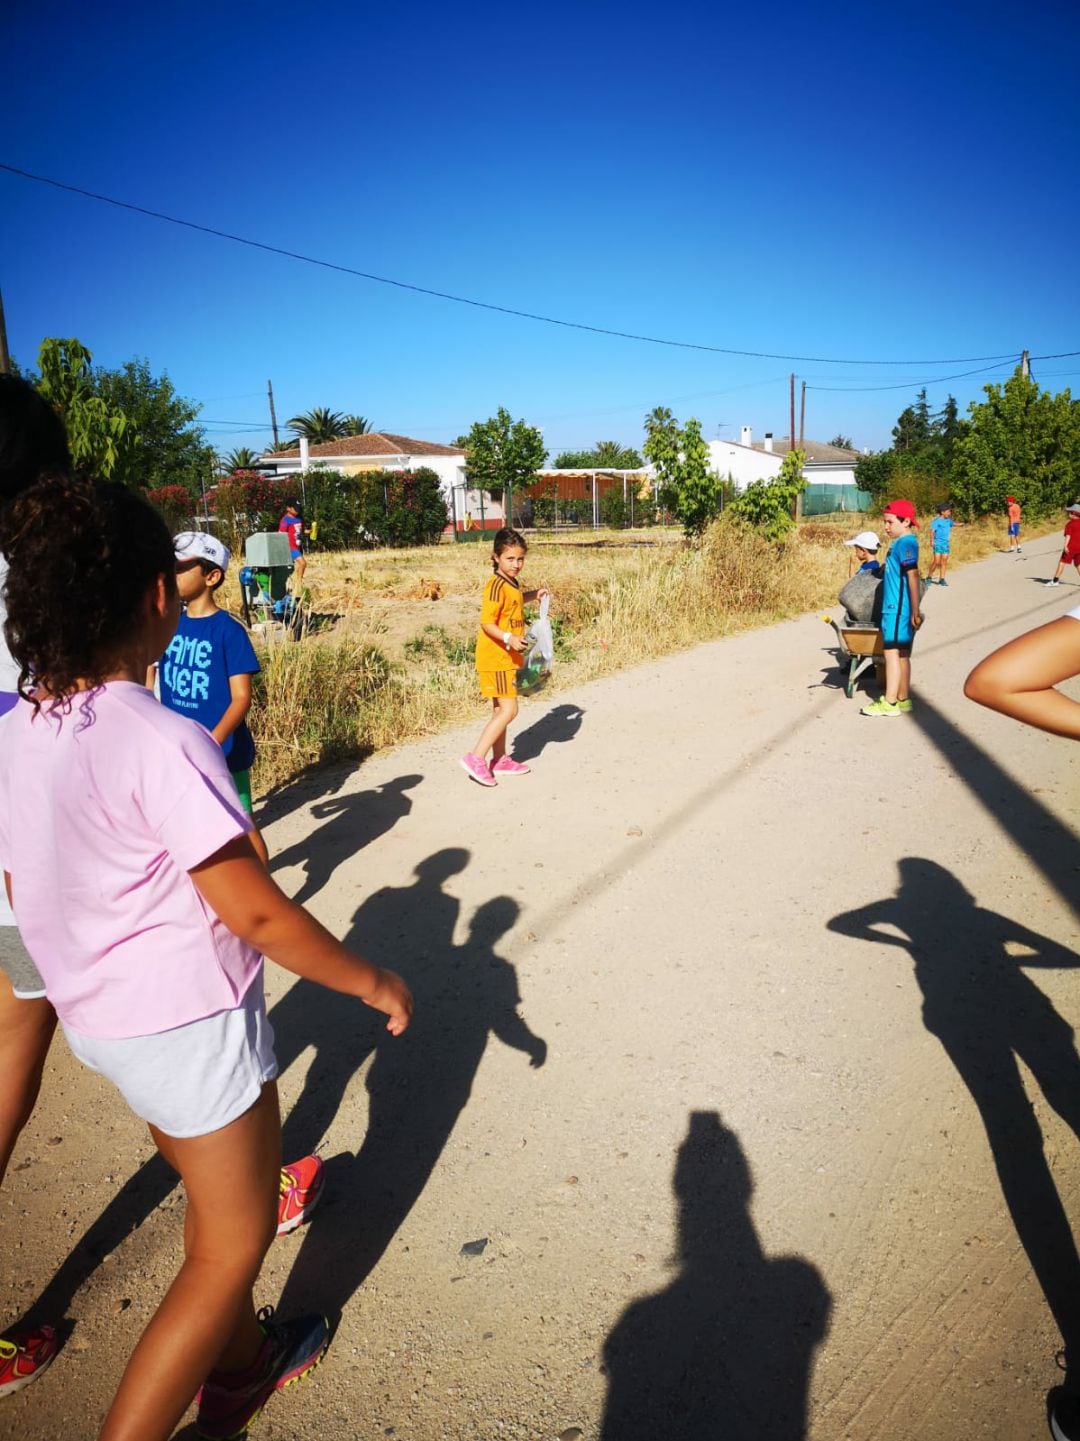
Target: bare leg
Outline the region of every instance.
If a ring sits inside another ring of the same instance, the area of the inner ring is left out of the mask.
[[[0,1180],[2,1180],[19,1134],[29,1119],[38,1096],[44,1064],[56,1026],[56,1015],[50,1003],[44,998],[23,1000],[15,996],[6,976],[0,976],[0,1075],[4,1079],[0,1091]]]
[[[187,1194],[184,1264],[132,1353],[100,1436],[100,1441],[167,1441],[198,1388],[212,1369],[239,1370],[252,1364],[264,1339],[257,1322],[251,1291],[275,1232],[280,1161],[280,1124],[276,1085],[268,1082],[254,1106],[228,1126],[204,1136],[182,1139],[165,1136],[151,1127],[151,1133],[164,1158],[180,1172]]]
[[[900,692],[901,676],[900,653],[896,648],[886,648],[884,652],[885,670],[885,700],[890,703],[895,703],[899,697]]]
[[[474,754],[485,760],[490,749],[494,761],[498,761],[506,752],[506,730],[518,713],[518,702],[516,696],[494,698],[492,714],[475,747]]]

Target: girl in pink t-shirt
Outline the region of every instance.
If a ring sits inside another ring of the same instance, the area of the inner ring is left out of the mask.
[[[280,1132],[272,1039],[263,1001],[261,956],[385,1012],[391,1034],[404,1032],[412,1013],[411,995],[399,977],[348,952],[319,923],[285,897],[258,860],[220,748],[200,726],[159,706],[141,682],[170,639],[179,614],[171,536],[158,514],[135,493],[118,484],[56,481],[29,490],[0,516],[0,549],[9,562],[6,595],[12,653],[21,668],[21,703],[5,723],[6,765],[0,773],[0,861],[18,923],[75,1055],[115,1083],[185,1184],[185,1261],[129,1361],[100,1434],[101,1441],[167,1441],[200,1385],[197,1430],[207,1438],[239,1436],[273,1393],[315,1366],[329,1343],[326,1321],[318,1315],[282,1323],[254,1310],[252,1288],[277,1225]],[[72,576],[78,576],[78,605],[72,605]]]

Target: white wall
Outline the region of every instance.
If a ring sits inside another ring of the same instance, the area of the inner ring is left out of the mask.
[[[725,479],[730,475],[740,491],[752,481],[770,479],[778,475],[782,464],[782,457],[778,454],[756,450],[733,441],[720,439],[708,442],[709,469]]]

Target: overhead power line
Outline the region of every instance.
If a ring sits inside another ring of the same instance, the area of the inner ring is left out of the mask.
[[[0,169],[16,176],[151,218],[311,265],[388,286],[492,312],[575,330],[648,344],[746,358],[764,358],[803,363],[849,365],[910,365],[973,364],[1011,359],[1015,352],[992,356],[907,360],[881,360],[810,356],[739,349],[664,338],[592,325],[483,301],[380,275],[314,257],[161,212],[27,171],[19,167],[0,161]]]
[[[913,381],[875,386],[826,386],[807,383],[807,389],[816,391],[850,393],[893,390],[898,389],[916,389],[1005,368],[1005,365],[1018,363],[1018,357],[1012,357],[1006,362],[1002,362],[959,373],[920,381]]]

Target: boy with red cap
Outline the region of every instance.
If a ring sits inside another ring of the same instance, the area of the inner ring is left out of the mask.
[[[919,554],[915,506],[910,500],[899,499],[886,504],[883,513],[883,528],[891,544],[884,568],[881,626],[885,663],[885,695],[863,707],[860,714],[876,717],[882,716],[895,717],[910,711],[911,650],[915,634],[923,620],[920,607]]]
[[[1069,564],[1074,564],[1080,572],[1080,501],[1074,501],[1067,509],[1068,518],[1064,530],[1064,548],[1053,577],[1045,583],[1050,586],[1058,586],[1064,571]]]
[[[1008,495],[1006,499],[1008,522],[1008,553],[1012,553],[1014,549],[1017,556],[1021,556],[1020,535],[1021,506],[1014,496]]]

